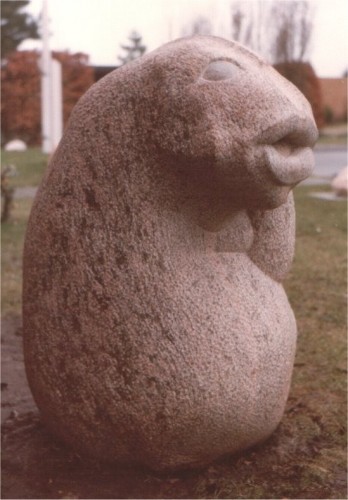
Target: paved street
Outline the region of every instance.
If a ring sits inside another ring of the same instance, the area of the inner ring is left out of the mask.
[[[325,184],[330,183],[333,177],[344,167],[348,165],[347,152],[346,148],[344,146],[340,147],[325,147],[319,146],[314,150],[315,160],[315,169],[312,177],[304,181],[302,184]]]

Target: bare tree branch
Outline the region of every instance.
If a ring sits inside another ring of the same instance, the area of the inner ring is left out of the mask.
[[[182,33],[184,36],[199,35],[211,35],[213,31],[211,21],[207,18],[203,16],[198,16],[190,23],[183,28]]]
[[[235,1],[231,2],[231,34],[233,39],[249,47],[274,63],[296,60],[301,62],[308,56],[310,41],[312,33],[313,4],[306,0],[290,0],[286,1],[276,0],[262,1],[257,2]]]

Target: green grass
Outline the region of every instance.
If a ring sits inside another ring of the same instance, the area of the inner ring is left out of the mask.
[[[292,388],[289,402],[295,407],[300,404],[300,414],[308,420],[303,423],[303,432],[315,433],[310,438],[313,443],[315,453],[311,463],[321,481],[334,483],[335,471],[341,470],[344,478],[346,463],[346,423],[347,359],[346,361],[347,275],[347,201],[326,201],[309,197],[312,187],[301,187],[295,190],[297,213],[297,229],[296,254],[292,270],[286,280],[285,287],[296,315],[299,332],[299,339]],[[342,498],[333,485],[327,493],[331,495],[324,498]]]
[[[24,235],[29,213],[32,203],[32,199],[15,200],[10,221],[1,224],[2,234],[2,245],[1,260],[2,264],[1,297],[1,307],[3,315],[10,314],[20,314],[21,310],[22,267],[22,255],[24,239]]]
[[[347,146],[347,136],[334,136],[320,135],[317,144],[323,146]]]
[[[41,180],[48,161],[48,155],[44,154],[37,148],[33,148],[23,152],[11,152],[1,151],[1,158],[2,168],[8,164],[13,164],[18,174],[10,178],[10,185],[14,187],[38,186]]]
[[[347,212],[346,201],[327,201],[307,196],[311,191],[330,188],[302,186],[295,189],[297,213],[297,231],[296,254],[293,266],[284,284],[297,319],[299,332],[298,346],[292,386],[285,414],[279,428],[266,443],[239,456],[223,459],[202,471],[178,473],[160,477],[147,473],[134,472],[127,491],[127,498],[347,498],[346,483],[346,382],[347,376],[346,353],[346,259],[347,251],[346,244]],[[16,200],[11,220],[2,225],[2,268],[3,278],[2,283],[3,315],[21,312],[21,260],[25,227],[32,200]],[[23,154],[20,168],[34,186],[39,180],[39,174],[33,171],[36,161],[42,173],[45,158],[36,151]],[[118,475],[104,467],[98,472],[105,475],[105,485],[121,481],[122,474]],[[31,172],[29,176],[24,158],[27,154]]]
[[[338,124],[334,124],[326,126],[320,129],[320,133],[318,143],[318,145],[324,145],[335,146],[333,145],[342,146],[347,146],[347,123],[340,123]]]
[[[31,199],[21,199],[16,201],[15,199],[10,221],[1,224],[2,234],[2,297],[1,301],[3,314],[12,313],[19,313],[21,309],[21,272],[22,250],[26,224],[32,201]],[[16,170],[16,175],[9,177],[7,182],[10,187],[15,187],[38,186],[41,181],[44,171],[47,165],[48,156],[44,154],[38,149],[30,149],[24,152],[9,152],[1,151],[2,170],[8,164],[14,165]]]

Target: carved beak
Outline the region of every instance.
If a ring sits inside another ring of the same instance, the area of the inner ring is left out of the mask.
[[[260,143],[263,144],[266,165],[274,180],[279,184],[289,186],[293,186],[305,179],[313,172],[314,166],[314,157],[312,149],[318,137],[318,132],[314,122],[293,117],[283,122],[279,123],[263,132]]]

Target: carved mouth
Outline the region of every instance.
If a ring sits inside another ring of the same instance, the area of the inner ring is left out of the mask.
[[[305,179],[313,172],[314,166],[314,157],[312,148],[317,139],[318,133],[314,123],[294,117],[266,130],[262,137],[262,143],[264,150],[266,165],[274,180],[279,184],[289,186],[293,186]]]
[[[282,185],[293,186],[310,176],[314,168],[314,156],[310,147],[302,148],[292,148],[288,146],[279,145],[276,143],[275,145],[265,146],[265,155],[268,168],[275,180]]]

